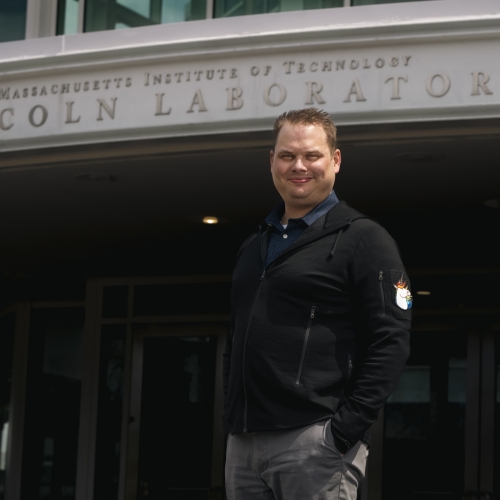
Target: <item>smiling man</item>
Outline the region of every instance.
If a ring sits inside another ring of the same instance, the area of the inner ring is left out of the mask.
[[[356,499],[358,485],[364,476],[369,446],[369,429],[400,377],[409,353],[409,336],[412,302],[397,300],[399,290],[405,289],[410,297],[409,284],[396,244],[381,226],[337,199],[333,187],[342,157],[336,146],[336,129],[328,113],[312,108],[286,112],[276,120],[274,127],[275,143],[270,157],[272,181],[283,200],[240,249],[233,275],[231,327],[224,356],[225,425],[229,433],[226,463],[226,490],[228,500],[266,499],[305,500]]]

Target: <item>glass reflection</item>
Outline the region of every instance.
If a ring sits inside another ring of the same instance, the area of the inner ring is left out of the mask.
[[[385,410],[385,435],[383,457],[383,500],[398,500],[402,498],[423,499],[430,500],[436,498],[461,500],[463,492],[463,479],[465,460],[465,445],[466,361],[467,337],[465,333],[453,332],[453,338],[447,333],[437,332],[413,333],[411,341],[411,356],[395,391],[388,401]],[[428,474],[429,470],[439,470],[439,474]]]
[[[21,496],[21,500],[51,499],[70,500],[75,498],[76,467],[82,369],[82,348],[84,317],[84,308],[65,308],[61,309],[33,309],[31,316],[29,343],[25,427],[24,435]]]
[[[144,344],[139,460],[138,474],[139,478],[137,497],[162,498],[193,500],[210,498],[211,467],[212,463],[213,417],[215,381],[215,361],[217,338],[212,336],[182,337],[167,336],[163,337],[145,337]]]
[[[5,487],[7,463],[7,448],[9,436],[9,421],[10,399],[11,382],[12,368],[13,344],[15,325],[15,317],[14,312],[10,314],[0,317],[0,500],[5,499]]]
[[[120,29],[203,19],[206,19],[206,0],[104,0],[86,0],[85,9],[85,32],[105,30]]]
[[[351,5],[354,6],[372,5],[377,4],[398,3],[408,2],[423,1],[427,1],[425,0],[351,0]]]
[[[215,17],[228,17],[255,14],[291,11],[317,9],[339,7],[343,7],[345,1],[341,0],[215,0]]]
[[[78,0],[58,0],[57,29],[57,35],[65,35],[76,34],[78,31],[78,22],[79,4]]]
[[[123,407],[123,376],[125,356],[126,324],[103,325],[101,334],[97,428],[95,471],[94,482],[94,500],[112,500],[118,498],[120,463],[122,443],[121,438],[121,431]]]
[[[25,39],[26,12],[27,4],[27,0],[10,0],[6,1],[0,1],[0,42],[20,40]]]
[[[500,469],[500,333],[498,330],[495,334],[495,355],[496,377],[496,395],[494,419],[494,471],[497,471],[494,475],[494,499],[500,499],[500,474],[497,473]]]

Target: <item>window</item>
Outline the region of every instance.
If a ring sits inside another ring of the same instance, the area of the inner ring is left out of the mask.
[[[351,0],[351,5],[354,6],[360,6],[377,4],[396,3],[408,2],[419,1],[424,1],[422,0]]]
[[[21,499],[32,500],[48,498],[70,500],[75,499],[76,467],[82,370],[82,350],[84,315],[84,308],[71,308],[55,309],[33,309],[31,317],[27,381]]]
[[[9,429],[11,420],[10,411],[10,397],[12,368],[13,344],[15,325],[15,316],[13,312],[4,316],[0,316],[0,500],[5,499],[6,474],[6,470],[8,466],[7,453],[9,437],[10,434]]]
[[[456,500],[462,498],[465,455],[465,427],[467,335],[465,332],[414,332],[411,337],[411,354],[404,372],[394,392],[388,400],[385,411],[384,471],[383,476],[383,498],[388,500],[404,498],[425,499],[438,498]],[[427,474],[428,470],[435,471],[439,470],[439,474]],[[444,462],[442,456],[448,456]]]
[[[25,39],[26,12],[27,4],[27,0],[0,0],[0,42],[20,40]]]
[[[76,34],[78,31],[79,0],[58,0],[57,27],[57,35],[63,35]]]
[[[206,0],[86,0],[85,31],[87,32],[128,28],[202,19],[206,19]],[[70,2],[75,0],[65,0]]]
[[[215,5],[215,17],[227,17],[244,15],[301,10],[318,9],[344,6],[344,0],[216,0]]]

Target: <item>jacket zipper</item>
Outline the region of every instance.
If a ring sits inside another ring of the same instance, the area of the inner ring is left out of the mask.
[[[261,256],[263,263],[263,271],[261,275],[259,280],[259,284],[254,296],[245,333],[243,348],[242,375],[244,398],[243,430],[245,434],[247,431],[247,420],[248,400],[247,396],[246,375],[246,350],[248,334],[250,327],[252,319],[257,296],[260,290],[261,285],[264,280],[266,274],[265,263],[265,251],[263,238],[261,235]]]
[[[348,380],[350,380],[352,372],[353,366],[351,354],[349,352],[348,357]]]
[[[382,315],[384,316],[386,315],[386,311],[385,298],[383,287],[383,279],[384,279],[382,270],[380,270],[379,273],[379,287],[382,305]]]
[[[312,306],[310,314],[309,319],[305,333],[302,351],[301,354],[297,376],[295,384],[300,386],[301,372],[302,374],[303,364],[304,360],[311,328],[312,322],[315,316],[316,306]]]

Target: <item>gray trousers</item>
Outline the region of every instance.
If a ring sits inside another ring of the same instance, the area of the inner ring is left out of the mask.
[[[365,443],[359,442],[342,457],[337,450],[334,443],[329,419],[300,428],[232,435],[228,438],[225,474],[227,500],[356,500],[358,485],[364,476],[368,451]]]

